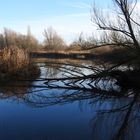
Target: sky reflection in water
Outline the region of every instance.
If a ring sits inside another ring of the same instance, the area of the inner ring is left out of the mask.
[[[134,98],[129,98],[125,97],[120,99],[106,98],[101,96],[97,96],[97,98],[90,96],[84,96],[88,93],[85,92],[64,90],[52,89],[51,90],[45,89],[36,88],[28,87],[28,89],[23,88],[19,90],[20,87],[8,89],[2,87],[1,92],[4,94],[1,94],[0,107],[0,112],[1,116],[0,123],[0,139],[5,140],[13,139],[16,140],[66,140],[90,140],[97,139],[102,140],[106,139],[109,140],[117,138],[118,132],[122,139],[135,139],[137,140],[140,136],[139,132],[140,128],[139,121],[139,103],[137,102],[138,98],[133,102]],[[41,76],[48,76],[50,73],[56,77],[59,75],[60,76],[58,69],[49,68],[49,69],[41,67]],[[37,81],[32,83],[35,85],[43,85],[42,81]],[[119,132],[124,123],[127,118],[128,115],[127,125]],[[69,95],[74,94],[71,96],[67,96],[66,99],[60,97],[64,94]],[[75,95],[81,94],[83,98],[76,97]],[[31,92],[32,90],[38,92]],[[25,94],[26,91],[29,94]]]

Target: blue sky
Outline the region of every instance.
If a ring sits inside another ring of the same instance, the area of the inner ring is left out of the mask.
[[[66,42],[69,42],[73,40],[82,32],[88,35],[90,35],[95,29],[91,21],[91,17],[90,13],[91,7],[95,0],[0,0],[0,30],[2,31],[4,27],[12,29],[18,32],[24,33],[24,35],[27,31],[27,27],[30,26],[32,32],[39,40],[43,40],[43,30],[51,26],[64,38]],[[97,3],[101,6],[105,8],[107,8],[105,6],[112,0],[96,0]]]

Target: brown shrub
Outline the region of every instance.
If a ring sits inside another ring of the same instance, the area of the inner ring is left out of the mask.
[[[23,79],[32,78],[37,75],[39,75],[39,69],[34,66],[30,63],[30,61],[28,53],[24,50],[15,46],[9,46],[11,47],[7,47],[2,50],[1,49],[0,56],[0,81],[2,81],[9,80],[14,78],[15,79]]]
[[[22,68],[23,67],[28,65],[29,64],[29,60],[28,53],[24,51],[25,50],[19,48],[15,46],[10,46],[12,47],[7,47],[3,49],[0,53],[0,64],[1,68],[0,69],[4,69],[8,72],[12,72],[17,71],[17,70]]]

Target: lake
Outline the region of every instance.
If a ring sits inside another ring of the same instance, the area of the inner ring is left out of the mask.
[[[66,73],[66,69],[71,69],[73,75],[82,73],[86,75],[92,73],[91,69],[73,67],[77,63],[92,67],[93,63],[88,61],[80,62],[74,61],[70,62],[65,60],[64,59],[65,65],[55,60],[53,61],[36,61],[36,65],[40,67],[41,73],[37,80],[33,81],[32,80],[26,81],[25,80],[17,82],[11,82],[6,85],[0,87],[0,140],[67,140],[110,140],[119,138],[128,140],[129,139],[138,140],[140,137],[140,124],[140,110],[139,97],[129,96],[125,96],[117,98],[113,97],[106,97],[101,94],[86,90],[83,91],[74,89],[58,88],[56,86],[52,86],[56,88],[49,87],[46,82],[45,78],[69,77],[72,73]],[[62,85],[65,83],[57,82],[56,85]],[[86,81],[84,83],[86,86]],[[130,92],[132,92],[130,88]]]

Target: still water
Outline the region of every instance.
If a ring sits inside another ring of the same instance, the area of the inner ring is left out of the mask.
[[[1,87],[0,92],[0,140],[106,140],[111,140],[116,138],[138,140],[140,137],[140,117],[140,109],[139,111],[140,106],[138,96],[137,99],[131,97],[111,98],[105,98],[99,94],[93,93],[89,93],[85,91],[81,92],[81,91],[61,89],[50,89],[45,87],[46,85],[44,80],[36,80],[34,81],[24,81],[16,83],[15,86],[7,86]],[[36,63],[40,67],[41,73],[39,79],[50,78],[54,78],[64,76],[65,72],[61,72],[58,66],[46,63]],[[91,72],[90,70],[82,69],[81,71],[86,74]],[[28,84],[30,86],[24,86]],[[68,66],[70,67],[70,63]]]

